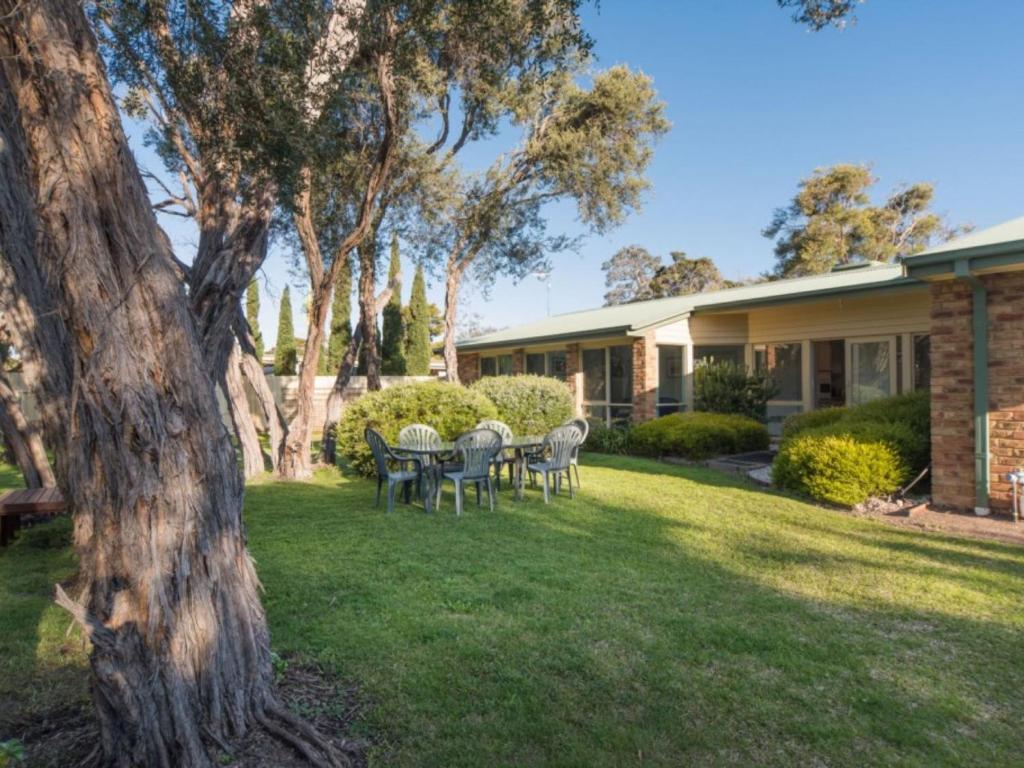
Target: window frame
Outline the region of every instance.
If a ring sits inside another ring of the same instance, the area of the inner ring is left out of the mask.
[[[798,376],[799,385],[799,396],[795,398],[788,398],[776,397],[768,400],[768,404],[775,406],[786,406],[799,405],[803,408],[808,383],[805,380],[806,365],[804,359],[804,340],[791,340],[787,341],[775,341],[751,343],[751,369],[757,374],[761,373],[757,360],[758,351],[762,349],[765,353],[765,368],[764,373],[770,375],[767,365],[767,351],[769,347],[788,346],[795,346],[799,351],[799,360],[800,364]]]
[[[585,348],[580,350],[579,368],[582,373],[583,380],[581,389],[583,397],[581,404],[585,415],[589,418],[601,418],[607,427],[612,425],[612,411],[628,409],[630,422],[635,405],[632,401],[633,374],[632,344],[611,344],[606,346]],[[623,403],[610,401],[611,387],[611,348],[622,348],[628,350],[630,393],[630,402]],[[587,376],[583,361],[583,355],[587,352],[602,351],[604,355],[604,400],[593,400],[587,399]],[[598,417],[591,412],[601,410],[603,415]]]

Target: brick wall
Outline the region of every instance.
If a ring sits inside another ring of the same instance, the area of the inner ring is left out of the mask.
[[[632,346],[633,368],[633,422],[639,422],[650,420],[656,416],[658,376],[658,355],[653,330],[642,337],[634,338]]]
[[[1010,273],[987,277],[989,310],[990,424],[991,480],[990,485],[993,508],[1007,508],[1011,505],[1012,489],[1006,478],[1007,473],[1024,466],[1024,273]]]
[[[521,375],[525,373],[525,348],[514,349],[512,355],[512,375]]]
[[[580,345],[576,343],[569,343],[566,348],[566,382],[572,394],[574,406],[574,410],[578,415],[582,415],[582,396],[581,388],[582,384],[581,380],[582,376],[580,366]]]
[[[971,287],[958,281],[935,282],[931,288],[931,366],[933,499],[939,505],[968,509],[975,507],[974,476],[972,298]],[[1005,478],[1008,472],[1024,465],[1024,336],[1024,273],[985,276],[989,306],[989,346],[990,452],[991,456],[990,505],[993,509],[1006,509],[1010,506],[1011,489]]]
[[[479,353],[458,353],[458,374],[460,382],[465,385],[470,384],[479,378]]]

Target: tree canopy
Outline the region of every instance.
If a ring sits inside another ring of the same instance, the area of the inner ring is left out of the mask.
[[[861,260],[886,262],[922,251],[934,242],[948,239],[962,230],[948,226],[942,216],[930,210],[934,194],[933,186],[924,182],[898,187],[880,206],[872,203],[869,190],[877,181],[868,165],[841,164],[815,170],[812,175],[799,183],[797,193],[787,206],[776,210],[772,220],[762,233],[775,241],[776,277],[788,277],[826,272],[838,265]]]
[[[632,245],[621,249],[602,265],[608,290],[605,295],[605,304],[610,305],[696,293],[708,290],[716,290],[733,286],[734,282],[724,279],[712,259],[705,257],[689,259],[684,251],[672,251],[668,265],[639,245]]]
[[[400,283],[396,282],[394,290],[382,313],[381,369],[385,375],[404,375],[406,371],[406,364],[404,356],[405,340],[405,332],[402,307]],[[391,244],[391,258],[389,270],[389,281],[395,281],[400,272],[400,254],[397,236],[393,236]]]

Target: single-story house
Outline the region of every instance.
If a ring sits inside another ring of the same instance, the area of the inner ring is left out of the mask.
[[[1006,475],[1024,464],[1024,221],[1024,217],[958,238],[896,264],[863,263],[844,265],[826,274],[563,314],[458,342],[459,377],[465,384],[486,375],[532,373],[565,379],[574,395],[578,414],[607,422],[640,421],[688,408],[693,401],[693,370],[701,360],[729,360],[771,373],[779,393],[769,405],[769,420],[776,425],[788,414],[831,406],[848,405],[915,389],[930,389],[932,404],[933,501],[939,505],[980,510],[1009,507],[1011,488]]]

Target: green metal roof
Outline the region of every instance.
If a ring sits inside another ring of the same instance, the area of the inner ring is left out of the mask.
[[[457,342],[457,348],[464,350],[517,345],[567,339],[639,333],[646,329],[700,312],[736,310],[837,295],[904,287],[915,284],[916,280],[904,276],[902,265],[866,263],[821,275],[774,281],[711,292],[639,302],[557,315],[481,336]]]
[[[966,260],[971,271],[1003,270],[1024,264],[1024,217],[1019,217],[989,228],[970,233],[903,260],[908,275],[919,279],[940,278],[953,272],[953,262]]]

